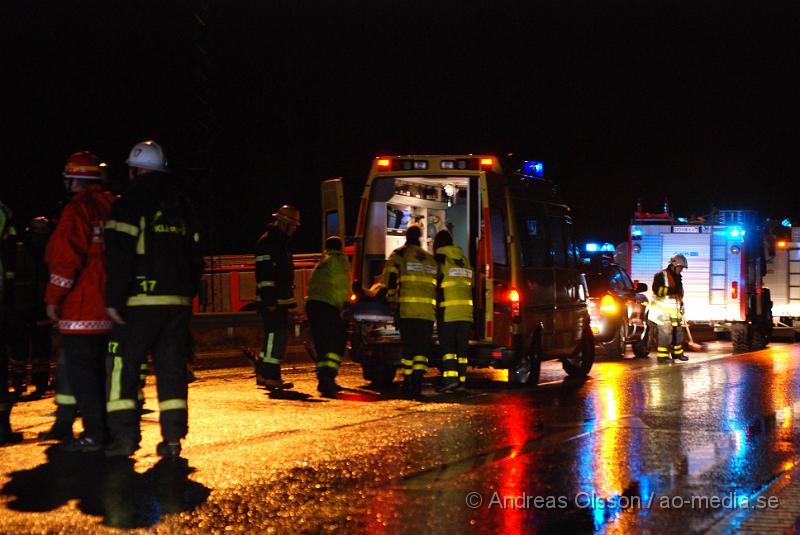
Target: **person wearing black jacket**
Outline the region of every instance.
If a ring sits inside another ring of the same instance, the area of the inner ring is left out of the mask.
[[[298,209],[290,205],[283,205],[273,215],[275,221],[267,226],[267,230],[259,239],[255,248],[256,282],[256,302],[263,321],[265,336],[264,346],[256,366],[256,383],[270,390],[291,388],[292,384],[281,380],[281,363],[285,355],[288,338],[290,310],[295,309],[293,260],[288,248],[288,241],[300,225],[300,214]]]
[[[197,293],[204,266],[200,243],[199,225],[194,211],[188,200],[179,193],[167,174],[167,164],[161,147],[153,141],[145,141],[134,146],[127,161],[132,182],[124,196],[113,205],[110,219],[106,226],[105,246],[107,278],[106,297],[107,312],[115,324],[109,343],[107,362],[107,403],[108,423],[113,442],[105,450],[106,456],[130,456],[139,448],[140,434],[137,395],[141,365],[151,353],[157,381],[162,441],[157,448],[158,456],[177,457],[181,450],[181,440],[188,433],[187,372],[186,361],[190,352],[189,333],[192,300]]]
[[[9,319],[13,306],[13,287],[15,271],[16,251],[16,242],[17,234],[11,218],[11,211],[0,202],[0,445],[22,441],[22,435],[11,431],[10,416],[12,405],[8,390],[8,370],[7,349],[10,323]]]

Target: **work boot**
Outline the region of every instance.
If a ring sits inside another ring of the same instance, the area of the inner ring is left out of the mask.
[[[417,397],[421,397],[422,387],[422,374],[413,373],[412,376],[412,396]]]
[[[38,440],[52,440],[64,442],[73,439],[72,422],[67,423],[57,420],[49,430],[38,434]]]
[[[412,382],[412,378],[410,375],[406,375],[402,384],[401,391],[401,395],[403,398],[410,399],[413,397],[414,393]]]
[[[12,444],[21,442],[23,439],[22,433],[16,432],[12,432],[10,425],[10,412],[6,410],[0,413],[0,445]]]
[[[657,363],[660,364],[667,364],[670,362],[670,358],[668,357],[657,357]]]
[[[68,452],[81,453],[88,453],[97,452],[103,449],[103,440],[90,437],[81,437],[76,439],[70,440],[62,443],[61,449]]]
[[[117,437],[104,449],[104,455],[107,457],[130,457],[138,450],[139,446],[138,441],[134,441],[133,439]]]
[[[688,356],[685,355],[685,354],[682,354],[678,355],[673,355],[671,359],[676,360],[684,362],[689,360]]]
[[[437,392],[442,393],[452,393],[456,392],[459,388],[461,384],[452,382],[451,383],[447,383],[437,389]]]
[[[317,390],[321,393],[326,396],[331,396],[340,391],[344,388],[337,384],[334,378],[328,377],[320,377],[318,381],[318,385]]]
[[[156,452],[160,457],[165,458],[179,458],[181,451],[181,445],[179,439],[174,441],[164,441],[160,442],[157,446]]]
[[[266,378],[257,373],[256,377],[256,381],[258,386],[262,386],[271,391],[276,390],[284,390],[293,388],[293,383],[285,382],[279,379]]]

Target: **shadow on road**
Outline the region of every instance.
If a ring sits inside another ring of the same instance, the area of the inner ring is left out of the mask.
[[[10,509],[26,512],[40,512],[53,510],[72,500],[78,500],[78,507],[84,514],[103,517],[103,524],[122,529],[150,527],[158,523],[163,515],[193,510],[208,499],[210,489],[187,478],[193,470],[185,459],[170,460],[165,458],[141,475],[134,470],[135,460],[127,458],[115,458],[107,459],[100,454],[84,454],[64,452],[57,446],[51,446],[46,452],[48,461],[36,468],[10,473],[11,480],[2,488],[2,494],[15,497],[8,505]]]

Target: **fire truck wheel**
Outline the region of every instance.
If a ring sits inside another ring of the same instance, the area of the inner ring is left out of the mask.
[[[584,377],[588,375],[593,365],[595,353],[594,338],[589,327],[587,322],[580,342],[576,350],[573,355],[562,360],[562,366],[565,372],[571,377]]]

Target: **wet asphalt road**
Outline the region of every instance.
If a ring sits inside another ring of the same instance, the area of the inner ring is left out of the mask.
[[[775,344],[766,351],[732,356],[727,345],[718,343],[686,364],[657,365],[654,360],[597,361],[588,381],[567,381],[557,362],[545,363],[539,388],[514,388],[505,383],[505,371],[473,371],[467,394],[437,395],[430,384],[423,401],[410,401],[367,389],[355,364],[345,365],[339,382],[351,389],[332,400],[317,397],[310,364],[289,365],[284,377],[295,382],[295,390],[276,397],[258,389],[247,367],[204,369],[190,388],[190,433],[179,462],[160,461],[154,452],[158,437],[157,413],[144,414],[142,448],[133,460],[108,461],[99,456],[62,453],[50,443],[36,442],[35,435],[49,426],[53,398],[20,403],[13,409],[14,428],[25,433],[25,443],[0,448],[0,533],[108,532],[113,527],[160,533],[269,532],[428,533],[631,532],[698,532],[720,527],[746,503],[756,503],[763,488],[798,462],[798,422],[800,418],[800,346]],[[153,378],[148,380],[148,409],[154,406]]]

